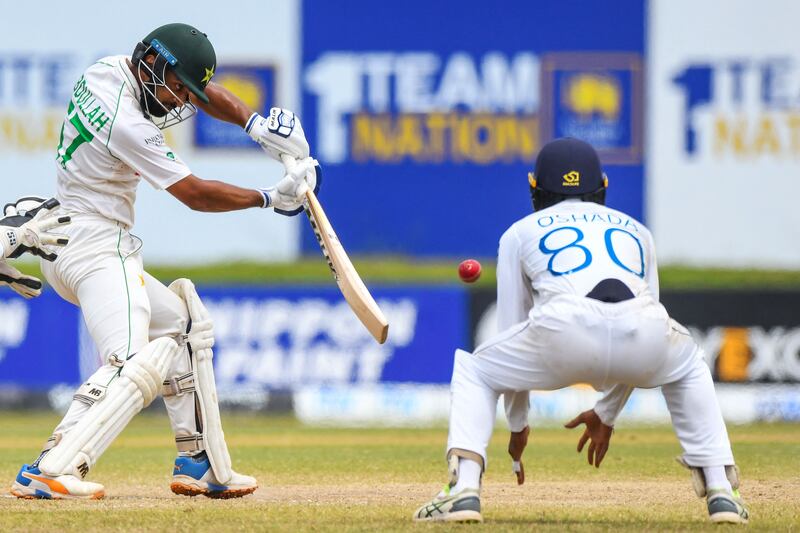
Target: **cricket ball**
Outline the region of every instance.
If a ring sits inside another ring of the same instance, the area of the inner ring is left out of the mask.
[[[481,265],[477,260],[471,259],[467,259],[460,263],[458,269],[458,273],[461,280],[466,283],[472,283],[478,280],[481,274]]]

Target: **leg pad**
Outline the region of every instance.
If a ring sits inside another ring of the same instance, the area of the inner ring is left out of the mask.
[[[131,419],[154,399],[159,392],[173,357],[181,350],[171,338],[161,338],[152,342],[126,361],[118,377],[111,382],[104,397],[89,409],[72,429],[46,453],[39,463],[40,471],[52,476],[69,474],[83,478],[111,443],[123,430]]]
[[[213,326],[211,318],[190,279],[178,279],[168,287],[185,301],[191,321],[191,328],[187,336],[193,359],[193,385],[202,421],[202,427],[197,429],[202,432],[203,443],[214,474],[218,481],[223,484],[229,483],[233,476],[232,465],[220,418],[213,364]]]
[[[676,461],[690,471],[692,478],[692,485],[694,490],[698,497],[706,497],[707,495],[705,475],[702,467],[697,467],[689,465],[682,456],[677,456]],[[731,485],[732,489],[735,491],[739,489],[740,482],[739,475],[739,470],[737,465],[726,465],[725,470],[726,476]]]
[[[453,487],[457,484],[459,477],[459,458],[464,458],[480,464],[481,468],[481,477],[485,470],[485,466],[483,458],[480,454],[468,450],[457,448],[453,448],[448,451],[447,456],[449,474],[450,474],[449,486]]]

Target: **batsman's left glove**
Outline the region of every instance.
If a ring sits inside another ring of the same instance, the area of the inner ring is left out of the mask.
[[[310,189],[317,195],[322,179],[322,172],[317,161],[310,157],[298,161],[284,154],[283,160],[286,171],[286,175],[273,187],[260,190],[264,196],[264,207],[273,207],[275,212],[287,216],[295,216],[303,211],[306,191]]]

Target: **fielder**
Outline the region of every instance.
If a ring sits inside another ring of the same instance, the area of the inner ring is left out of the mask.
[[[500,239],[497,272],[499,333],[470,353],[457,349],[451,386],[451,409],[447,450],[450,479],[449,486],[413,514],[416,521],[482,521],[480,509],[480,485],[487,458],[486,449],[492,433],[497,401],[502,393],[512,435],[509,447],[520,484],[525,479],[520,459],[528,437],[529,390],[553,390],[585,382],[607,393],[594,407],[569,423],[568,428],[587,423],[578,450],[590,439],[589,462],[598,467],[606,451],[614,423],[633,387],[661,387],[684,453],[679,460],[691,470],[696,494],[706,497],[710,519],[715,522],[746,522],[749,516],[738,494],[738,475],[710,373],[701,350],[684,327],[671,319],[659,301],[659,287],[654,244],[649,230],[626,214],[604,206],[607,181],[593,147],[575,139],[558,139],[544,146],[537,158],[535,172],[529,176],[534,213],[514,223]]]
[[[141,240],[131,233],[137,187],[142,178],[156,189],[164,189],[193,210],[219,212],[251,208],[271,208],[285,216],[300,213],[306,189],[318,187],[315,166],[299,120],[289,111],[273,108],[268,118],[261,117],[226,89],[211,82],[216,68],[216,54],[205,33],[185,24],[169,24],[155,29],[136,46],[132,56],[107,56],[89,67],[75,84],[56,153],[57,198],[73,222],[66,230],[70,243],[53,263],[43,263],[44,276],[63,298],[79,306],[104,363],[77,391],[67,412],[32,465],[23,465],[10,490],[18,498],[97,499],[104,497],[104,486],[83,479],[128,422],[159,394],[164,398],[178,450],[170,489],[177,494],[229,498],[249,494],[257,489],[257,479],[234,472],[221,424],[212,363],[213,324],[191,281],[179,279],[167,287],[144,271]],[[167,144],[160,130],[194,115],[197,106],[219,120],[237,124],[279,162],[282,154],[293,157],[285,176],[274,187],[252,190],[197,177]]]
[[[25,253],[39,256],[48,261],[54,261],[57,257],[56,253],[45,251],[44,246],[64,246],[69,242],[66,236],[51,232],[54,228],[70,223],[70,217],[55,213],[59,205],[56,199],[47,200],[33,196],[21,198],[12,204],[6,204],[3,211],[4,218],[0,219],[0,286],[7,285],[21,296],[27,299],[40,296],[43,283],[36,277],[24,275],[5,261],[9,258],[15,258]]]

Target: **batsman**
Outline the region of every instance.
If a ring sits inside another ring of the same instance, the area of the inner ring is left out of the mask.
[[[54,261],[41,264],[45,277],[62,298],[78,306],[104,363],[77,391],[69,408],[36,460],[21,467],[10,492],[19,498],[98,499],[106,494],[103,485],[85,479],[104,452],[134,416],[160,394],[164,398],[177,449],[170,489],[177,494],[227,498],[244,496],[258,489],[255,478],[234,472],[220,419],[212,362],[214,339],[212,320],[190,280],[180,279],[167,287],[146,272],[143,265],[143,241],[132,233],[137,186],[142,179],[158,190],[166,190],[186,206],[197,211],[222,212],[253,208],[272,208],[283,216],[301,213],[305,190],[318,188],[316,161],[312,158],[299,120],[292,112],[274,107],[266,118],[248,108],[238,97],[212,81],[217,65],[215,51],[206,34],[189,25],[176,23],[158,27],[137,44],[132,54],[104,57],[89,67],[75,83],[61,130],[55,159],[58,201],[72,223],[63,230],[69,243]],[[285,175],[275,186],[248,190],[222,181],[204,180],[194,175],[183,160],[167,145],[161,130],[188,119],[198,107],[218,120],[237,124],[275,160],[288,155]]]
[[[592,145],[567,137],[550,142],[541,149],[529,180],[534,212],[513,224],[500,238],[497,271],[498,334],[471,352],[456,350],[451,387],[451,408],[447,453],[451,481],[446,488],[412,515],[415,521],[482,521],[480,499],[481,477],[487,465],[487,446],[492,433],[497,403],[502,393],[512,435],[508,446],[520,484],[525,478],[520,459],[528,438],[529,390],[555,390],[582,382],[606,393],[592,409],[581,414],[566,426],[587,425],[578,445],[579,452],[589,441],[588,461],[598,468],[608,448],[613,425],[634,387],[661,387],[683,454],[679,461],[691,470],[695,492],[706,499],[709,516],[713,522],[747,523],[748,513],[738,494],[738,474],[711,377],[701,349],[685,328],[670,318],[659,300],[659,284],[654,244],[649,230],[629,215],[604,206],[608,182]]]

